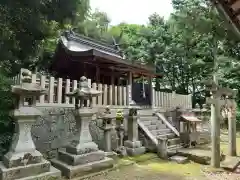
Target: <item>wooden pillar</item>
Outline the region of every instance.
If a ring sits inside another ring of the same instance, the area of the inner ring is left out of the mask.
[[[111,80],[111,84],[109,90],[109,101],[110,105],[114,105],[114,101],[113,103],[115,94],[114,91],[114,84],[115,78],[114,77],[114,73],[112,73]]]
[[[149,93],[150,97],[150,104],[152,109],[155,108],[155,85],[153,84],[152,77],[149,77],[148,83],[149,87],[149,89],[150,95]]]
[[[132,101],[132,89],[133,77],[132,72],[130,72],[128,73],[127,84],[127,105],[131,105],[130,104]]]

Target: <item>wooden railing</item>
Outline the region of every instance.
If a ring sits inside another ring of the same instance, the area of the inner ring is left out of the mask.
[[[32,82],[35,82],[48,90],[48,95],[42,95],[37,101],[37,106],[54,106],[73,107],[75,103],[75,98],[70,98],[64,95],[67,93],[72,92],[75,88],[79,87],[79,81],[67,79],[65,80],[61,78],[55,78],[51,76],[48,76],[32,74]],[[93,99],[93,106],[104,106],[108,105],[113,106],[127,106],[127,102],[128,86],[118,86],[112,85],[91,83],[90,78],[88,81],[90,86],[95,89],[99,90],[103,92],[99,97]],[[182,95],[173,93],[169,93],[154,91],[155,107],[159,107],[168,108],[179,106],[179,105],[185,108],[191,108],[191,95]],[[21,79],[20,74],[13,79],[15,84],[21,84]]]

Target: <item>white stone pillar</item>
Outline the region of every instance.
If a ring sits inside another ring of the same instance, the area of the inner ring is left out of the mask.
[[[132,89],[133,79],[132,72],[130,72],[128,73],[127,86],[127,105],[129,105],[132,101]]]

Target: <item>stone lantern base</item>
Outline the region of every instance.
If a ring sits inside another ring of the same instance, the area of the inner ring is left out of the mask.
[[[92,109],[80,109],[75,113],[76,125],[79,130],[78,133],[78,139],[73,141],[67,146],[66,150],[59,151],[58,155],[58,159],[55,159],[51,161],[53,165],[62,172],[62,175],[70,179],[88,175],[88,174],[97,172],[105,169],[112,168],[114,163],[113,159],[107,157],[104,151],[99,151],[97,144],[92,141],[91,135],[89,131],[89,123],[92,119],[92,118],[95,113]]]
[[[35,164],[31,164],[24,166],[20,166],[12,168],[6,168],[2,162],[0,162],[0,179],[3,180],[38,180],[54,178],[60,178],[61,176],[61,172],[55,168],[51,166],[51,164],[50,162],[46,160],[42,160],[42,162]]]
[[[140,155],[145,153],[146,152],[146,148],[143,146],[142,145],[140,141],[132,141],[128,140],[124,142],[124,146],[126,147],[127,154],[131,156]]]

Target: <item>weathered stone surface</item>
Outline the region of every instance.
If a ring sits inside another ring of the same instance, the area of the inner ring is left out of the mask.
[[[73,108],[47,107],[37,107],[42,113],[43,115],[39,117],[33,126],[31,131],[33,140],[35,144],[37,149],[42,153],[49,158],[53,158],[57,156],[57,150],[62,147],[64,147],[75,138],[76,132],[76,124],[74,118],[73,111],[72,113]],[[89,125],[90,131],[93,141],[97,144],[100,149],[104,149],[104,134],[103,130],[98,127],[102,124],[101,118],[96,120],[92,120]],[[117,145],[117,134],[115,129],[111,129],[111,139],[112,149],[116,149]],[[115,124],[115,121],[112,123]]]
[[[32,164],[24,166],[20,166],[11,168],[6,168],[1,161],[0,165],[0,175],[1,173],[0,179],[3,180],[13,180],[30,176],[32,176],[47,172],[50,170],[50,162],[49,162],[45,160],[40,163],[36,164]]]
[[[146,152],[146,148],[142,146],[143,147],[134,148],[130,148],[126,147],[127,154],[130,156],[134,156],[144,154]]]
[[[82,165],[72,166],[55,159],[51,161],[53,162],[52,163],[57,169],[61,170],[63,176],[64,176],[70,179],[77,177],[85,176],[86,175],[104,170],[113,167],[114,161],[113,159],[105,157],[107,158],[102,159],[104,160],[89,163]]]
[[[142,146],[141,142],[139,141],[132,141],[128,140],[124,142],[124,146],[131,148],[137,148]]]
[[[185,149],[187,148],[181,148],[183,149],[179,149],[178,152],[179,155],[184,156],[190,158],[188,159],[201,164],[209,165],[211,160],[211,151],[209,150],[195,148],[191,149],[192,148]],[[223,155],[222,154],[221,159],[223,159]]]
[[[40,163],[42,160],[42,154],[38,151],[36,150],[31,152],[27,152],[21,153],[23,152],[18,153],[14,152],[8,152],[8,153],[4,155],[3,160],[4,165],[8,168],[11,168],[25,165],[32,164]]]
[[[80,144],[76,146],[77,145],[71,144],[70,145],[66,147],[66,152],[78,155],[84,154],[96,151],[98,150],[98,147],[96,143],[92,142],[88,142],[86,143]]]
[[[233,171],[240,165],[240,159],[239,157],[227,156],[225,158],[221,163],[221,167],[228,170]]]
[[[105,157],[105,153],[102,151],[97,151],[85,154],[77,155],[71,154],[64,151],[59,151],[58,158],[59,160],[64,162],[69,165],[76,166],[74,165],[79,165],[89,163],[95,161],[99,161],[104,159]]]
[[[187,157],[179,156],[173,156],[169,158],[171,161],[174,161],[180,164],[184,164],[190,161],[188,159]]]
[[[48,172],[42,173],[34,176],[24,177],[26,178],[16,179],[19,180],[57,180],[61,179],[61,172],[55,168],[51,166],[50,169],[50,171]]]

